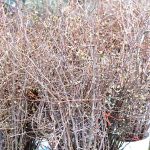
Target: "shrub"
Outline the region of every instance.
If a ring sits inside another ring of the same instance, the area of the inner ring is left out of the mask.
[[[45,7],[42,13],[24,8],[20,9],[19,6],[11,15],[9,12],[5,13],[1,4],[0,35],[1,35],[0,48],[0,65],[1,69],[0,76],[1,83],[0,85],[1,115],[0,126],[1,130],[5,135],[5,143],[6,149],[24,149],[27,144],[36,139],[47,138],[54,149],[110,149],[110,142],[108,138],[108,120],[105,114],[114,110],[107,105],[115,103],[108,101],[108,95],[114,96],[111,90],[115,90],[125,88],[125,91],[130,90],[133,96],[140,94],[149,104],[149,98],[147,98],[149,79],[149,53],[148,49],[149,45],[148,15],[149,13],[145,4],[141,2],[134,1],[130,6],[124,2],[108,1],[103,1],[96,5],[94,9],[89,13],[86,8],[78,3],[73,3],[66,7],[58,7],[57,13],[53,13]],[[130,104],[125,106],[133,107],[136,103],[136,99],[132,99]],[[138,105],[143,104],[140,100]]]

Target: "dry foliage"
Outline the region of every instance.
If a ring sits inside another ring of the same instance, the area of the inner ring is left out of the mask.
[[[2,3],[0,9],[0,38],[0,104],[0,129],[3,133],[5,138],[5,149],[20,150],[25,149],[31,140],[44,138],[48,139],[51,146],[54,150],[81,150],[79,149],[88,150],[110,150],[110,143],[108,136],[109,129],[108,124],[114,129],[113,119],[107,120],[105,114],[109,112],[112,115],[118,115],[122,119],[128,113],[129,118],[128,122],[130,126],[139,119],[138,116],[149,119],[149,108],[150,60],[150,17],[150,11],[148,7],[149,3],[145,1],[132,1],[130,5],[125,2],[109,0],[99,2],[93,10],[89,12],[82,6],[78,3],[72,4],[65,9],[60,7],[57,13],[53,14],[47,8],[40,14],[36,11],[17,8],[11,15],[9,11],[5,14]],[[115,105],[119,100],[121,105]],[[133,131],[127,131],[123,128],[125,133]],[[120,109],[116,110],[116,106]]]

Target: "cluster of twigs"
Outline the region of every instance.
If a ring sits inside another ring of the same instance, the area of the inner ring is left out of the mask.
[[[149,16],[148,3],[134,1],[129,5],[125,2],[109,0],[98,2],[94,9],[88,12],[85,6],[77,2],[72,3],[64,8],[60,6],[57,12],[53,13],[47,8],[40,12],[18,7],[13,13],[5,12],[2,4],[0,4],[0,38],[0,104],[0,131],[4,137],[4,144],[3,148],[9,150],[17,150],[29,149],[36,139],[41,139],[46,138],[54,150],[73,150],[77,149],[92,150],[101,149],[108,150],[113,149],[111,146],[117,128],[117,134],[123,138],[124,134],[133,131],[133,124],[139,123],[139,128],[142,128],[143,124],[146,125],[149,118],[149,85],[150,81],[149,72],[150,67],[149,56],[150,41],[149,26],[150,20]]]

